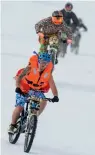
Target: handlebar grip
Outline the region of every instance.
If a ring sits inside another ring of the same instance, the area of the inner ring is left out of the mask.
[[[50,98],[46,98],[44,99],[50,102],[52,102],[52,99]]]

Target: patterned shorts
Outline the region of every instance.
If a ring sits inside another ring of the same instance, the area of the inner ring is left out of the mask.
[[[24,107],[25,103],[27,102],[27,98],[30,96],[35,96],[39,98],[45,98],[45,96],[42,92],[30,90],[28,94],[26,95],[28,96],[23,97],[25,96],[23,96],[18,93],[16,93],[16,102],[15,107],[19,106]]]

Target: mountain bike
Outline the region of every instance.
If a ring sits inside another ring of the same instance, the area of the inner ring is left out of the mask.
[[[18,140],[20,136],[21,133],[25,133],[24,149],[25,150],[23,151],[28,153],[30,150],[33,143],[34,138],[36,133],[37,125],[38,117],[38,113],[40,106],[40,105],[44,99],[45,100],[51,102],[52,102],[52,99],[48,98],[44,97],[46,98],[39,98],[38,96],[32,95],[34,96],[29,96],[27,100],[27,104],[26,102],[24,109],[19,118],[17,121],[16,126],[17,124],[17,130],[13,133],[15,134],[9,133],[9,141],[11,144],[15,144]],[[39,92],[38,93],[39,95]]]
[[[72,40],[71,48],[71,52],[76,54],[76,56],[79,52],[79,47],[81,36],[81,32],[84,32],[84,30],[82,30],[76,29],[76,30],[73,35]]]

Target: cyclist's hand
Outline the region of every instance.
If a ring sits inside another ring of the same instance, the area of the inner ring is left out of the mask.
[[[41,32],[39,32],[38,35],[40,38],[44,38],[44,34]]]
[[[25,96],[26,94],[23,92],[22,91],[18,86],[15,90],[15,92],[20,94],[21,95]]]
[[[59,100],[58,96],[54,96],[52,99],[52,102],[59,102]]]
[[[67,39],[67,43],[70,44],[72,44],[72,40],[71,39]]]

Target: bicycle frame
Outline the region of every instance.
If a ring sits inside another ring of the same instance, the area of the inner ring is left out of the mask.
[[[55,61],[58,50],[58,46],[59,42],[58,37],[55,35],[54,35],[50,37],[49,40],[48,49],[48,53],[51,54],[53,64],[55,64]]]
[[[40,105],[43,101],[47,101],[51,102],[53,100],[49,98],[46,98],[46,97],[42,99],[43,98],[39,98],[35,96],[30,96],[28,99],[29,103],[28,101],[28,110],[27,108],[28,112],[28,115],[34,114],[32,115],[37,115],[38,111],[39,111]]]
[[[38,120],[38,113],[40,105],[39,107],[39,104],[44,100],[35,96],[30,96],[28,100],[29,101],[28,106],[28,113],[26,125],[25,135],[24,148],[24,152],[27,152],[27,154],[30,150],[33,143],[34,138],[36,133],[37,124]],[[46,97],[45,100],[47,100]],[[50,102],[50,99],[49,100]]]

